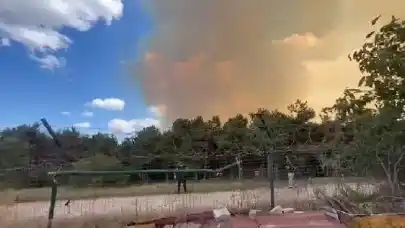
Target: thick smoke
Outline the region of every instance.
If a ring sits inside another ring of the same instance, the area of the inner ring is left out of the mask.
[[[364,40],[364,36],[370,29],[369,20],[381,13],[400,15],[405,13],[405,1],[395,0],[380,1],[376,0],[337,0],[333,1],[317,0],[250,0],[144,0],[143,5],[150,14],[155,24],[152,34],[142,45],[146,50],[141,61],[137,63],[133,74],[141,85],[147,103],[152,106],[162,107],[170,121],[178,117],[187,117],[220,115],[223,119],[239,113],[245,114],[261,107],[272,109],[282,109],[297,98],[308,100],[317,109],[332,103],[345,87],[354,84],[360,75],[355,65],[349,63],[346,57],[349,52],[358,47]]]

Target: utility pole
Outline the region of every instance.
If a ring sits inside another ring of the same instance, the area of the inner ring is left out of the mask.
[[[273,157],[274,147],[272,144],[271,151],[266,151],[267,155],[267,174],[269,183],[270,191],[270,207],[273,208],[275,207],[275,195],[274,176],[274,161]],[[262,115],[258,115],[259,118],[262,124],[261,129],[263,129],[266,133],[270,140],[272,137],[272,136],[268,128]]]

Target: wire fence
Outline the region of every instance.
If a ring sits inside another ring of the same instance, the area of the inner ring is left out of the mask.
[[[52,190],[35,189],[21,190],[15,196],[19,202],[47,200],[51,199],[50,220],[54,218],[54,213],[65,216],[80,216],[86,213],[102,214],[112,212],[116,209],[146,213],[153,209],[155,213],[159,207],[167,208],[167,204],[171,204],[170,210],[193,208],[226,206],[233,207],[254,207],[265,204],[272,208],[276,204],[314,199],[314,189],[320,186],[331,186],[332,191],[340,182],[362,183],[365,179],[352,177],[353,173],[345,162],[331,155],[336,148],[336,140],[340,134],[334,130],[311,126],[284,126],[278,127],[259,130],[264,134],[249,134],[244,142],[232,139],[226,149],[216,153],[209,151],[189,151],[173,154],[163,152],[146,154],[130,154],[131,164],[121,166],[119,170],[94,170],[82,172],[86,169],[77,169],[77,164],[69,163],[63,164],[44,161],[39,164],[4,170],[0,176],[4,188],[26,186],[36,178],[42,177],[49,181]],[[51,129],[50,133],[58,148],[57,153],[66,154],[79,158],[81,147],[63,147]],[[187,194],[175,195],[179,172],[184,173],[184,178],[187,182]],[[101,206],[112,197],[121,197],[114,206]],[[176,169],[178,163],[185,164],[186,168]],[[136,205],[128,205],[128,201],[137,201]],[[254,141],[254,149],[246,141]],[[144,202],[151,202],[155,206],[145,205]],[[32,216],[44,216],[44,214],[36,214]],[[89,166],[84,160],[85,167]],[[114,157],[110,153],[107,157]],[[43,212],[48,210],[34,210]],[[161,202],[166,202],[164,206]]]
[[[125,214],[161,214],[175,211],[190,210],[225,206],[235,208],[261,208],[265,205],[270,208],[272,204],[295,207],[302,202],[315,202],[314,191],[318,188],[323,187],[332,194],[342,182],[357,185],[364,182],[364,179],[342,175],[342,169],[327,171],[312,153],[295,155],[288,151],[284,153],[278,151],[272,155],[274,168],[272,173],[268,168],[269,156],[240,156],[240,165],[233,165],[225,169],[218,168],[205,170],[197,170],[189,169],[187,180],[188,194],[176,194],[176,180],[174,174],[179,170],[130,170],[122,172],[93,172],[83,173],[72,171],[59,175],[51,189],[25,190],[19,192],[18,196],[20,201],[29,200],[49,202],[35,204],[36,209],[28,208],[22,204],[17,205],[19,213],[24,213],[24,217],[42,217],[51,212],[48,216],[52,220],[55,215],[59,218],[120,213]],[[85,182],[89,186],[100,178],[126,179],[140,174],[146,174],[150,178],[143,176],[143,180],[134,185],[118,188],[81,188],[77,189],[62,186],[64,180],[72,181],[76,178],[83,177]],[[291,189],[288,182],[289,165],[294,165],[294,178]],[[158,180],[152,178],[157,174],[163,174],[164,179]],[[226,161],[224,157],[218,166],[226,167]],[[366,185],[365,190],[371,192],[372,187]],[[274,178],[273,189],[269,187],[272,179]],[[47,209],[50,201],[52,206]],[[138,159],[148,159],[143,156]],[[50,173],[52,177],[56,173]],[[63,178],[67,174],[69,178]]]
[[[190,181],[215,180],[255,180],[268,181],[270,172],[268,170],[268,160],[267,155],[249,155],[232,157],[230,156],[217,156],[213,157],[195,156],[180,156],[156,155],[152,157],[146,156],[133,156],[132,159],[137,159],[140,164],[145,164],[138,169],[144,171],[131,175],[126,175],[126,181],[121,185],[138,185],[156,183],[172,182],[176,181],[174,172],[157,172],[147,174],[146,170],[155,170],[176,169],[176,164],[161,166],[153,164],[157,159],[165,161],[169,159],[176,161],[181,161],[185,164],[189,164],[187,169],[205,169],[216,170],[235,162],[236,157],[241,160],[240,166],[231,168],[216,172],[191,172],[186,176]],[[295,179],[306,180],[309,178],[338,176],[337,170],[326,169],[322,166],[322,162],[317,156],[312,153],[305,154],[301,152],[296,156],[290,151],[283,152],[279,151],[272,155],[274,168],[273,172],[274,176],[274,180],[288,180],[287,157],[294,167]],[[18,167],[2,170],[0,177],[3,188],[27,186],[33,181],[30,177],[47,178],[46,173],[54,168],[54,164],[43,162],[39,166],[23,167]],[[66,178],[68,179],[58,181],[60,185],[71,185],[75,178]],[[86,186],[90,188],[92,180],[88,176]],[[124,167],[123,170],[133,170],[132,166]],[[344,173],[340,169],[338,173]],[[64,169],[68,171],[73,169]]]

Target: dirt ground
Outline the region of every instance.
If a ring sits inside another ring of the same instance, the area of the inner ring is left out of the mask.
[[[158,195],[163,195],[176,193],[177,188],[176,183],[163,183],[136,185],[128,187],[112,188],[81,188],[59,187],[58,190],[58,200],[92,199],[107,197],[126,197],[135,196]],[[188,181],[187,185],[189,193],[205,193],[223,191],[246,190],[250,190],[260,188],[265,188],[269,186],[269,181],[261,179],[257,179],[255,180],[246,180],[240,181],[222,180],[196,181]],[[19,190],[9,189],[1,192],[0,197],[0,204],[8,204],[32,202],[43,201],[49,201],[51,193],[49,188],[38,188],[36,189],[25,189]],[[349,182],[363,182],[366,180],[359,178],[346,178],[343,182],[341,179],[333,178],[315,178],[310,182],[313,184],[338,183]],[[296,184],[299,188],[308,184],[308,179],[298,180],[297,179]],[[287,181],[282,180],[275,182],[275,186],[279,188],[287,186]]]
[[[56,204],[55,213],[55,218],[75,218],[83,216],[101,216],[125,214],[133,214],[137,215],[170,213],[181,210],[204,209],[208,209],[226,206],[234,208],[255,207],[255,205],[269,203],[270,199],[270,192],[268,187],[263,187],[250,190],[240,190],[205,193],[173,194],[121,197],[107,197],[92,199],[72,200],[69,206],[65,206],[65,200],[58,200]],[[6,220],[11,221],[35,218],[43,218],[47,216],[49,206],[49,202],[39,202],[21,203],[10,205],[4,205],[0,206],[0,220]],[[279,201],[306,201],[316,199],[313,193],[316,188],[322,189],[332,195],[337,189],[339,185],[335,183],[315,183],[317,184],[304,185],[291,189],[279,185],[275,190],[276,203]],[[373,186],[365,183],[360,185],[356,183],[350,183],[350,185],[361,188],[365,191],[373,191]]]

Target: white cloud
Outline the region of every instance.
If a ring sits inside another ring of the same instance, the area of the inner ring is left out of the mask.
[[[90,128],[91,126],[92,125],[88,122],[80,122],[82,123],[77,123],[73,125],[74,127],[79,128]]]
[[[94,115],[94,113],[89,111],[84,111],[84,113],[83,111],[81,115],[84,117],[93,117]]]
[[[69,116],[71,115],[71,113],[67,111],[64,111],[60,113],[62,114],[60,115]]]
[[[294,34],[283,39],[284,40],[278,41],[274,41],[274,43],[279,43],[281,42],[282,44],[293,45],[300,47],[311,47],[315,46],[320,42],[318,38],[314,34],[310,33],[306,33],[302,34]]]
[[[32,54],[31,53],[30,58],[38,62],[39,63],[41,68],[52,70],[56,68],[62,67],[64,66],[66,62],[64,58],[59,58],[53,55],[49,54],[45,54],[40,57],[37,55]]]
[[[132,133],[140,130],[146,127],[154,125],[158,127],[159,127],[159,121],[155,119],[151,118],[146,118],[144,119],[135,119],[129,120],[117,119],[113,119],[108,122],[108,127],[112,132],[117,134],[128,133]]]
[[[11,44],[10,40],[6,38],[1,38],[0,41],[0,47],[3,46],[3,47],[8,46],[12,45]]]
[[[117,98],[110,98],[102,99],[96,98],[98,99],[95,99],[90,102],[90,106],[91,106],[94,108],[100,108],[110,110],[123,110],[125,106],[125,101],[122,100]]]
[[[123,8],[123,4],[122,0],[45,0],[41,1],[11,0],[0,0],[0,38],[2,44],[10,44],[10,39],[24,45],[31,51],[34,60],[38,61],[41,67],[50,69],[62,66],[61,59],[54,56],[55,52],[64,49],[68,48],[73,41],[68,37],[60,32],[60,28],[67,27],[80,31],[86,31],[92,28],[95,23],[101,20],[105,21],[107,25],[110,25],[112,20],[118,19],[122,16]]]

